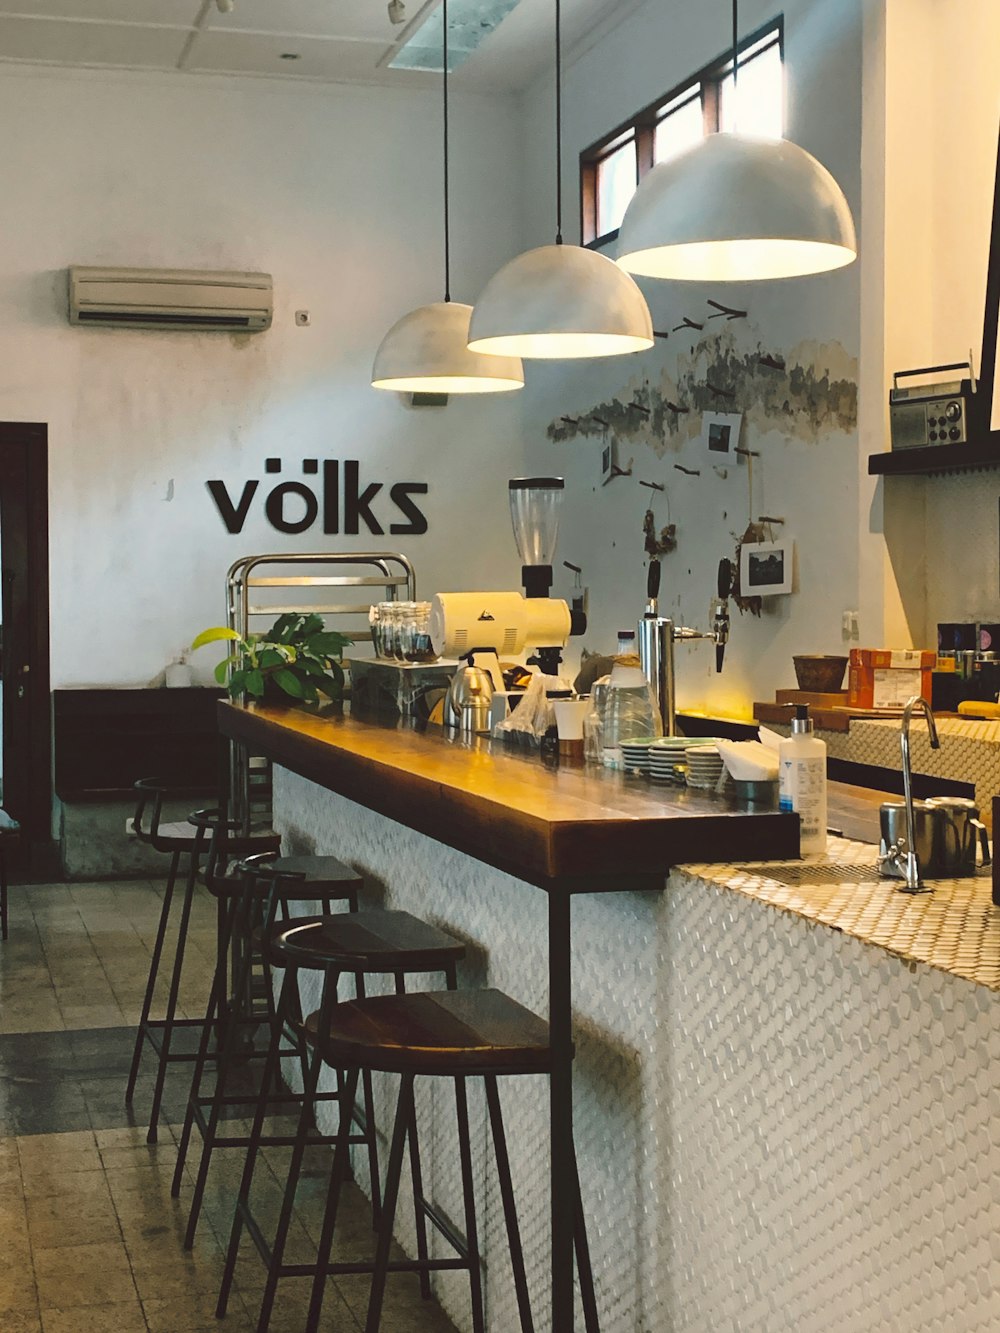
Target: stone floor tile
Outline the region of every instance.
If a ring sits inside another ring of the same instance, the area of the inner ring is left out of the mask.
[[[120,1241],[114,1243],[95,1244],[64,1248],[33,1250],[33,1257],[39,1305],[43,1312],[52,1309],[65,1310],[96,1305],[127,1304],[135,1300],[136,1289],[124,1244]]]
[[[32,1249],[50,1249],[104,1242],[119,1243],[121,1235],[117,1217],[109,1194],[95,1190],[91,1192],[29,1198],[27,1202],[27,1223]],[[75,1177],[67,1177],[68,1183]]]
[[[233,1292],[225,1320],[215,1319],[217,1294],[213,1292],[188,1298],[168,1299],[148,1299],[142,1303],[150,1333],[248,1333],[256,1327],[238,1294]]]
[[[146,1333],[148,1326],[141,1304],[136,1300],[81,1308],[52,1309],[43,1311],[41,1327],[44,1333]]]

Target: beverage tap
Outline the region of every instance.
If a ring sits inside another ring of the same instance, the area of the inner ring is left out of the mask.
[[[719,561],[717,580],[717,596],[713,603],[713,635],[716,646],[716,672],[721,673],[725,651],[729,636],[730,622],[728,599],[733,587],[734,571],[732,562],[725,558]]]

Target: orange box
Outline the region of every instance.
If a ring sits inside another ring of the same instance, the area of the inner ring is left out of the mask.
[[[930,701],[931,675],[936,663],[936,652],[921,650],[855,649],[850,652],[848,687],[848,706],[859,708],[901,708],[912,695],[921,695]]]

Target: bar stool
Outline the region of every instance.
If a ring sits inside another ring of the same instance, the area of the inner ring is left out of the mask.
[[[219,957],[234,953],[232,1004],[228,1004],[225,968],[218,967],[204,1018],[171,1189],[172,1197],[179,1197],[192,1131],[197,1126],[203,1140],[184,1242],[186,1250],[193,1246],[213,1151],[218,1147],[249,1147],[249,1135],[220,1132],[226,1107],[256,1105],[259,1096],[271,1107],[299,1103],[301,1096],[262,1084],[257,1092],[232,1095],[227,1088],[237,1058],[241,1031],[265,1020],[273,1032],[277,1017],[271,991],[270,960],[260,947],[279,910],[286,922],[290,921],[292,904],[319,902],[326,916],[335,902],[346,902],[348,913],[357,913],[363,878],[354,868],[331,856],[280,856],[270,851],[241,858],[226,876],[209,879],[209,890],[225,901],[219,940]],[[258,954],[264,966],[265,1015],[254,1013],[251,981],[254,962]],[[214,1088],[207,1094],[202,1091],[202,1081],[210,1058],[211,1034],[220,1030]],[[367,1143],[376,1180],[378,1175],[375,1135],[367,1132],[358,1140]],[[263,1137],[263,1146],[292,1146],[294,1137],[277,1134]],[[370,1076],[365,1086],[366,1117],[373,1124]],[[305,1057],[301,1042],[280,1054]],[[278,1028],[279,1039],[296,1033]],[[334,1143],[334,1136],[321,1137],[316,1142]],[[363,977],[357,979],[363,994]]]
[[[8,844],[17,841],[20,836],[21,828],[19,822],[11,817],[4,809],[0,808],[0,937],[5,942],[8,938],[8,882],[6,860],[6,849]]]
[[[175,1029],[202,1028],[202,1018],[179,1018],[176,1014],[192,907],[202,859],[206,860],[202,877],[209,883],[224,876],[230,858],[262,851],[279,851],[280,837],[271,831],[241,835],[235,821],[227,820],[219,809],[197,810],[183,823],[162,824],[160,817],[164,798],[171,794],[169,788],[155,780],[141,780],[136,786],[140,796],[132,826],[138,836],[158,850],[170,853],[171,861],[125,1095],[125,1104],[131,1106],[146,1041],[152,1046],[158,1060],[146,1142],[155,1144],[167,1069],[171,1064],[196,1062],[197,1053],[170,1050]],[[170,918],[180,858],[187,854],[188,865],[164,1017],[150,1017]],[[148,827],[144,821],[144,812],[152,799],[153,811]],[[222,933],[223,914],[220,900],[217,930]],[[225,967],[225,956],[217,953],[216,968]]]
[[[497,1081],[498,1076],[547,1074],[552,1070],[548,1023],[497,989],[478,990],[375,997],[336,1005],[325,1023],[319,1011],[307,1019],[307,1030],[324,1060],[350,1069],[348,1096],[360,1070],[378,1070],[401,1074],[365,1333],[379,1333],[387,1273],[408,1266],[388,1262],[405,1140],[416,1128],[414,1081],[421,1076],[454,1076],[465,1213],[466,1246],[444,1231],[464,1262],[435,1261],[430,1267],[466,1267],[469,1273],[474,1333],[485,1333],[465,1082],[468,1077],[483,1078],[514,1279],[521,1330],[530,1333],[533,1327]],[[338,1143],[331,1175],[331,1188],[320,1241],[306,1333],[318,1329],[326,1277],[340,1266],[330,1263],[338,1196],[343,1180],[346,1148]],[[598,1333],[598,1320],[586,1231],[574,1154],[574,1237],[586,1333]]]
[[[371,911],[272,924],[265,937],[264,950],[272,965],[285,970],[262,1086],[267,1088],[278,1070],[281,1027],[299,1013],[298,978],[299,969],[320,970],[324,973],[320,1013],[329,1015],[337,1005],[337,984],[341,973],[368,975],[381,973],[394,976],[396,995],[404,995],[406,974],[443,972],[450,994],[457,988],[456,966],[466,952],[463,943],[404,911]],[[284,1263],[284,1254],[324,1059],[300,1016],[299,1033],[308,1051],[298,1125],[292,1147],[288,1178],[273,1243],[269,1246],[250,1208],[250,1195],[267,1106],[263,1096],[257,1105],[236,1206],[217,1311],[219,1319],[225,1315],[244,1226],[268,1268],[258,1329],[267,1329],[280,1277],[312,1275],[314,1267]],[[418,1248],[421,1293],[430,1297],[426,1220],[438,1221],[423,1196],[419,1146],[415,1128],[408,1140]],[[339,1128],[334,1138],[343,1152],[345,1177],[359,1073],[370,1080],[370,1070],[358,1071],[348,1079],[335,1064],[330,1066],[338,1072]],[[374,1225],[381,1223],[380,1191],[376,1159],[370,1157]],[[350,1271],[372,1271],[363,1265]],[[375,1124],[366,1111],[372,1133]]]

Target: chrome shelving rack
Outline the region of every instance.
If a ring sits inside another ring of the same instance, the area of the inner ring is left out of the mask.
[[[231,565],[226,578],[227,625],[243,637],[252,632],[254,621],[267,616],[269,623],[284,613],[318,614],[326,617],[364,618],[363,627],[345,627],[347,634],[353,628],[358,639],[369,635],[368,614],[371,602],[385,600],[416,600],[416,576],[411,562],[402,554],[386,552],[284,553],[245,555]],[[248,827],[254,812],[255,788],[270,793],[269,763],[247,753],[246,746],[230,743],[230,799],[233,816]]]

